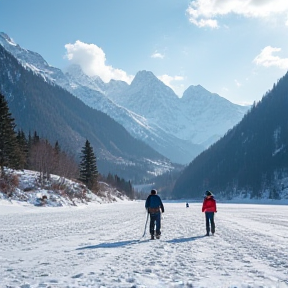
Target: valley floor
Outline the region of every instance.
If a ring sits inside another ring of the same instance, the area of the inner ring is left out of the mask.
[[[101,287],[134,288],[180,287],[243,288],[269,287],[280,288],[288,287],[288,219],[287,215],[288,209],[286,205],[220,204],[215,218],[216,226],[216,236],[204,237],[205,229],[204,216],[201,212],[201,203],[190,203],[190,207],[186,208],[184,203],[164,203],[165,209],[162,222],[162,239],[153,241],[149,240],[148,224],[145,237],[140,239],[143,234],[146,220],[146,212],[142,201],[107,204],[101,204],[76,207],[42,207],[24,206],[0,202],[0,287],[43,288]]]

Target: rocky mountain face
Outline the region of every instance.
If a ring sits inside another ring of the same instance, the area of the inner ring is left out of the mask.
[[[105,113],[119,123],[134,137],[146,143],[158,152],[176,163],[187,164],[201,152],[221,137],[231,128],[241,120],[249,108],[234,104],[216,94],[211,93],[200,86],[190,86],[184,93],[181,99],[150,71],[139,71],[130,85],[122,81],[112,80],[108,83],[104,83],[98,76],[92,77],[85,75],[79,66],[72,65],[65,73],[59,69],[51,66],[38,54],[22,48],[16,44],[4,33],[0,33],[0,44],[17,58],[23,66],[32,70],[36,74],[41,75],[44,79],[62,87],[80,99],[87,105]]]
[[[231,128],[241,120],[249,108],[234,104],[214,93],[211,93],[201,86],[190,86],[183,94],[182,98],[177,97],[173,91],[154,76],[152,72],[142,71],[137,73],[133,81],[129,87],[118,96],[113,95],[113,101],[145,117],[147,120],[155,123],[167,132],[172,134],[178,138],[184,140],[207,147],[222,136]]]

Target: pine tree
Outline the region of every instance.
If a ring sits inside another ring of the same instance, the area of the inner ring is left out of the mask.
[[[14,131],[15,127],[14,121],[9,110],[7,102],[2,94],[0,92],[0,159],[1,173],[4,173],[4,166],[17,169],[19,166],[19,159],[20,153],[16,137],[16,132]]]
[[[22,131],[24,130],[19,130],[16,137],[19,148],[21,152],[20,157],[20,163],[19,167],[22,169],[27,169],[28,157],[28,142],[26,138],[25,133]]]
[[[55,153],[58,155],[60,154],[61,150],[60,146],[58,141],[57,140],[54,146]]]
[[[84,147],[83,147],[81,153],[82,151],[80,166],[79,168],[80,172],[79,180],[86,184],[88,188],[94,191],[97,191],[97,183],[98,173],[95,155],[93,151],[93,147],[91,147],[90,143],[87,139]]]

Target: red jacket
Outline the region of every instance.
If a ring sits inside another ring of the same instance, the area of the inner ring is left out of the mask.
[[[208,196],[207,198],[206,196],[203,202],[202,208],[202,212],[217,212],[216,204],[216,200],[212,197],[214,196]]]

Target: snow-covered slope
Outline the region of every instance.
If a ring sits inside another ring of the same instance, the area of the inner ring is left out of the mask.
[[[61,85],[63,80],[64,80],[62,76],[63,72],[59,69],[51,66],[46,62],[40,54],[25,49],[21,47],[12,40],[6,33],[0,32],[0,44],[18,60],[24,67],[33,71],[37,74],[42,75],[43,78],[48,81],[57,82],[58,85]]]
[[[23,203],[36,206],[56,207],[65,206],[73,206],[86,205],[89,203],[98,203],[96,204],[124,201],[129,201],[128,197],[111,186],[104,182],[99,182],[99,190],[97,195],[91,191],[82,183],[78,181],[69,179],[55,175],[50,175],[50,179],[45,179],[45,183],[40,183],[40,173],[36,171],[26,170],[13,170],[7,169],[6,172],[8,179],[11,179],[10,184],[10,188],[3,182],[1,183],[0,196],[0,201],[14,202]],[[14,187],[12,183],[16,183]]]
[[[180,102],[182,114],[189,118],[189,122],[193,125],[185,125],[185,128],[178,127],[176,135],[182,139],[183,138],[191,141],[195,143],[201,143],[207,146],[211,144],[217,140],[241,120],[250,107],[246,106],[241,106],[233,103],[215,93],[211,93],[198,84],[197,86],[191,86],[184,92]]]

